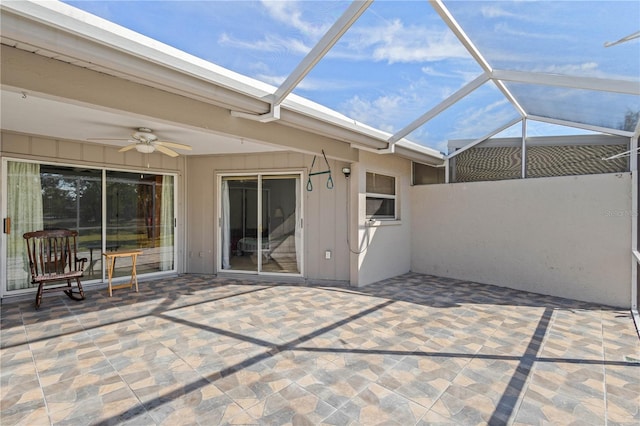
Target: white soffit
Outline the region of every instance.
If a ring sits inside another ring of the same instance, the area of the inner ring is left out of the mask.
[[[92,106],[40,96],[35,94],[3,89],[0,93],[0,107],[2,111],[2,128],[8,131],[76,141],[85,141],[89,138],[122,139],[129,138],[134,129],[140,127],[150,127],[161,139],[192,145],[193,151],[180,151],[184,155],[209,155],[243,153],[253,153],[281,151],[281,148],[262,143],[228,135],[205,131],[147,117],[113,110],[97,109]],[[124,146],[128,144],[127,140],[108,140],[100,143],[105,145]]]

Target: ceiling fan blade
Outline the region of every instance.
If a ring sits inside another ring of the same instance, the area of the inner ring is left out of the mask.
[[[176,152],[170,149],[158,144],[159,145],[155,145],[155,148],[159,151],[171,157],[176,157],[180,155]]]
[[[120,151],[117,152],[125,152],[135,148],[136,144],[137,143],[133,143],[133,144],[128,145],[118,150]]]
[[[192,147],[188,145],[173,142],[163,141],[156,141],[152,143],[155,145],[160,145],[166,147],[178,149],[188,150],[192,150]]]

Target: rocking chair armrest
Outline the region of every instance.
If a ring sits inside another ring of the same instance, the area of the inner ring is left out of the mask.
[[[75,261],[76,267],[80,262],[80,266],[79,270],[84,270],[84,266],[87,261],[88,263],[88,258],[84,257],[82,258],[78,258],[76,257]]]

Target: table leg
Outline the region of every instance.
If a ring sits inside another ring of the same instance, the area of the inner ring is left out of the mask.
[[[136,293],[137,292],[139,292],[138,285],[137,274],[136,270],[137,254],[134,254],[132,257],[132,275],[131,279],[132,285],[135,280]]]
[[[112,279],[115,262],[115,258],[111,258],[111,259],[107,258],[107,263],[108,281],[108,285],[109,297],[112,297]]]
[[[89,248],[90,254],[89,271],[89,276],[93,276],[93,248]]]

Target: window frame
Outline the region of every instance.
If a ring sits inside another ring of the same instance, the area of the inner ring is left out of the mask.
[[[381,173],[370,170],[365,171],[365,216],[366,220],[371,222],[382,221],[387,222],[400,221],[398,203],[399,198],[398,195],[398,178],[397,176],[385,173]],[[367,187],[368,177],[370,175],[379,175],[384,177],[393,179],[393,194],[386,194],[373,192],[369,192]],[[393,200],[393,215],[380,215],[370,214],[367,210],[367,206],[369,199],[374,199]]]

